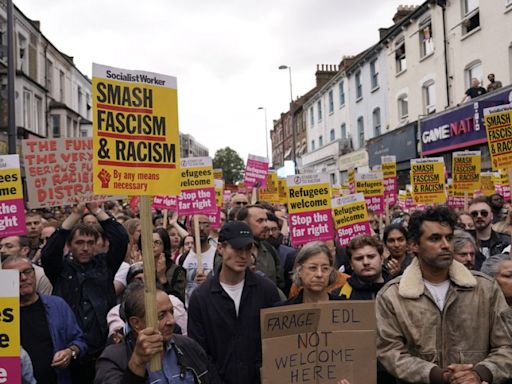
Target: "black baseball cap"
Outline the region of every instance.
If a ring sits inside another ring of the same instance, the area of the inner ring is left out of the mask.
[[[218,241],[222,243],[223,242],[228,242],[233,248],[238,249],[242,249],[249,245],[254,243],[254,239],[250,229],[248,225],[244,222],[238,221],[233,221],[225,224],[220,231]]]

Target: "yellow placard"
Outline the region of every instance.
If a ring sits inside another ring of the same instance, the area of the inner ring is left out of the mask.
[[[342,188],[339,186],[332,186],[331,189],[331,195],[333,198],[337,197],[341,197],[342,195]]]
[[[381,167],[383,174],[384,178],[389,178],[396,177],[397,175],[396,166],[396,162],[390,162],[388,163],[382,163],[382,167]]]
[[[481,191],[482,195],[486,196],[490,196],[495,193],[495,191],[494,174],[491,172],[482,172],[480,176],[481,184]]]
[[[368,178],[360,178],[356,179],[356,193],[363,193],[365,197],[378,196],[384,196],[384,181],[382,178],[382,173],[378,172],[379,173],[374,173],[363,175],[365,174],[359,176],[371,176],[376,175],[380,177],[372,179]]]
[[[335,228],[338,228],[346,226],[363,222],[368,222],[368,216],[366,204],[364,200],[358,201],[341,206],[333,208],[333,215],[335,222]]]
[[[444,204],[446,201],[445,185],[444,166],[444,162],[442,158],[424,158],[420,159],[411,159],[411,172],[412,192],[413,204]]]
[[[484,122],[486,130],[492,167],[493,170],[506,169],[512,167],[512,110],[509,104],[496,107],[488,108],[484,109]]]
[[[177,106],[177,95],[176,78],[159,74],[110,67],[94,64],[92,84],[93,114],[93,164],[94,190],[95,194],[166,195],[180,195],[180,174],[179,170],[180,158]]]
[[[452,175],[454,192],[464,194],[465,192],[473,194],[474,191],[480,189],[481,156],[480,151],[474,151],[470,152],[453,152],[452,169]]]
[[[259,194],[259,200],[268,202],[273,203],[279,203],[280,199],[278,181],[278,177],[276,173],[269,171],[268,175],[267,173],[266,188],[260,189]]]
[[[331,209],[331,203],[330,186],[327,174],[303,175],[289,176],[287,179],[287,194],[288,210],[290,214],[295,213],[300,213]]]
[[[181,169],[181,175],[180,184],[182,189],[193,189],[214,188],[213,170],[212,167],[206,167],[185,168]]]
[[[223,189],[221,188],[215,188],[216,200],[216,206],[218,207],[222,207],[223,201]]]
[[[348,174],[348,180],[349,192],[351,193],[355,193],[356,189],[355,183],[355,179],[356,171],[354,167],[350,167],[347,172]]]
[[[213,172],[214,179],[217,179],[222,180],[223,178],[223,170],[221,169],[214,169]]]
[[[23,199],[23,192],[21,182],[21,177],[20,170],[18,164],[18,168],[9,168],[0,170],[0,191],[3,191],[0,194],[0,201],[7,200],[19,199]]]
[[[287,188],[286,179],[278,179],[278,187],[279,199],[279,203],[284,204],[287,202]]]
[[[0,297],[0,309],[1,319],[0,321],[2,325],[0,334],[7,335],[2,337],[2,346],[0,349],[0,357],[12,357],[20,355],[20,324],[19,301],[18,297]]]

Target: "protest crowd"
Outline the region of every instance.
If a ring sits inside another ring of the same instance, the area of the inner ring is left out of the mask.
[[[220,210],[220,224],[214,229],[208,215],[195,215],[199,225],[199,242],[195,242],[192,217],[153,210],[152,246],[155,265],[157,328],[145,325],[144,280],[139,213],[136,205],[114,201],[26,211],[27,236],[7,236],[0,240],[2,268],[20,271],[20,311],[23,383],[216,383],[260,383],[262,350],[259,309],[342,300],[376,300],[377,352],[377,383],[512,383],[512,258],[510,254],[510,208],[501,195],[475,197],[467,206],[467,211],[457,211],[442,205],[407,212],[396,205],[381,215],[369,213],[368,233],[353,236],[342,248],[337,234],[325,242],[312,235],[301,246],[292,245],[291,224],[287,204],[272,203],[233,191]],[[147,368],[150,358],[161,353],[162,369],[153,373]],[[336,377],[338,384],[349,384],[346,377]],[[294,382],[318,382],[311,377]]]

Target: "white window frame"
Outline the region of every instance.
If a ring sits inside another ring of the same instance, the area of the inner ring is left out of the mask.
[[[470,63],[466,66],[465,71],[465,80],[466,88],[472,87],[471,86],[471,82],[472,78],[476,78],[479,80],[482,85],[483,81],[483,69],[482,62],[479,60]],[[480,69],[475,73],[476,68]]]
[[[479,12],[479,0],[461,0],[461,4],[462,18],[460,25],[461,25],[461,31],[462,37],[480,28],[481,26]],[[472,20],[475,21],[478,17],[478,25],[474,26],[470,29]],[[473,2],[477,5],[472,4],[468,4],[468,2]],[[467,6],[472,5],[474,6]]]
[[[371,89],[374,90],[378,88],[379,88],[379,74],[378,61],[379,60],[375,59],[374,60],[370,62],[370,67],[371,85]]]
[[[347,137],[346,123],[342,123],[340,126],[340,135],[341,139],[347,139],[348,135]]]
[[[382,133],[381,111],[380,107],[376,107],[372,112],[373,128],[374,133],[374,137],[380,136]]]
[[[358,101],[362,99],[363,98],[363,94],[361,76],[361,72],[360,70],[356,72],[354,78],[355,78],[356,96],[356,101]]]
[[[395,44],[395,49],[394,53],[395,57],[396,73],[397,75],[402,73],[403,72],[407,69],[407,54],[405,42],[405,37],[401,36],[403,37],[399,38]],[[401,50],[403,47],[403,52],[401,55]]]
[[[359,116],[357,119],[357,131],[359,148],[361,148],[364,146],[365,142],[364,122],[364,118],[363,116]]]
[[[345,104],[345,99],[344,84],[344,80],[341,80],[339,83],[338,87],[339,89],[339,96],[340,108],[344,106]]]
[[[28,89],[24,88],[23,91],[23,127],[31,131],[34,131],[33,124],[32,125],[33,119],[33,112],[32,97],[32,93],[33,92]]]
[[[335,130],[333,129],[331,129],[330,132],[330,140],[331,142],[335,140],[336,136],[335,134]]]
[[[328,93],[328,103],[329,113],[333,113],[334,111],[334,96],[332,88]]]
[[[423,84],[422,88],[423,100],[424,114],[428,115],[436,112],[436,93],[435,84],[434,80],[429,80]],[[431,94],[429,90],[433,91]]]
[[[398,111],[398,115],[400,120],[405,120],[408,116],[408,96],[405,92],[404,94],[399,95],[397,99]]]
[[[314,116],[314,109],[312,105],[309,109],[310,119],[310,124],[311,128],[313,127],[315,123]]]
[[[322,121],[323,116],[322,105],[321,100],[318,100],[317,103],[318,122]]]
[[[432,25],[432,21],[430,17],[429,17],[422,21],[421,21],[418,33],[419,37],[420,49],[420,57],[423,58],[430,55],[434,52],[434,45]],[[430,38],[426,39],[427,34],[427,27],[429,30],[428,34]]]

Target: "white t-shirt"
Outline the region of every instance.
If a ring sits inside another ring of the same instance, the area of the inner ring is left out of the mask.
[[[450,284],[450,280],[447,280],[441,283],[434,284],[424,279],[425,287],[429,290],[435,301],[438,307],[442,312],[446,297]]]
[[[129,270],[131,265],[127,262],[123,261],[121,265],[115,275],[114,280],[119,282],[125,286],[126,288],[127,282],[127,274]]]
[[[220,282],[221,286],[234,302],[237,316],[238,316],[240,303],[241,299],[241,295],[243,290],[245,280],[242,280],[241,282],[234,285],[229,285],[225,283]]]
[[[191,249],[184,261],[182,267],[186,270],[187,274],[187,284],[185,292],[185,303],[188,308],[189,301],[190,297],[193,291],[197,286],[195,279],[196,278],[198,262],[196,253]],[[211,246],[206,252],[202,253],[202,259],[203,273],[208,274],[213,268],[214,259],[216,248]]]

